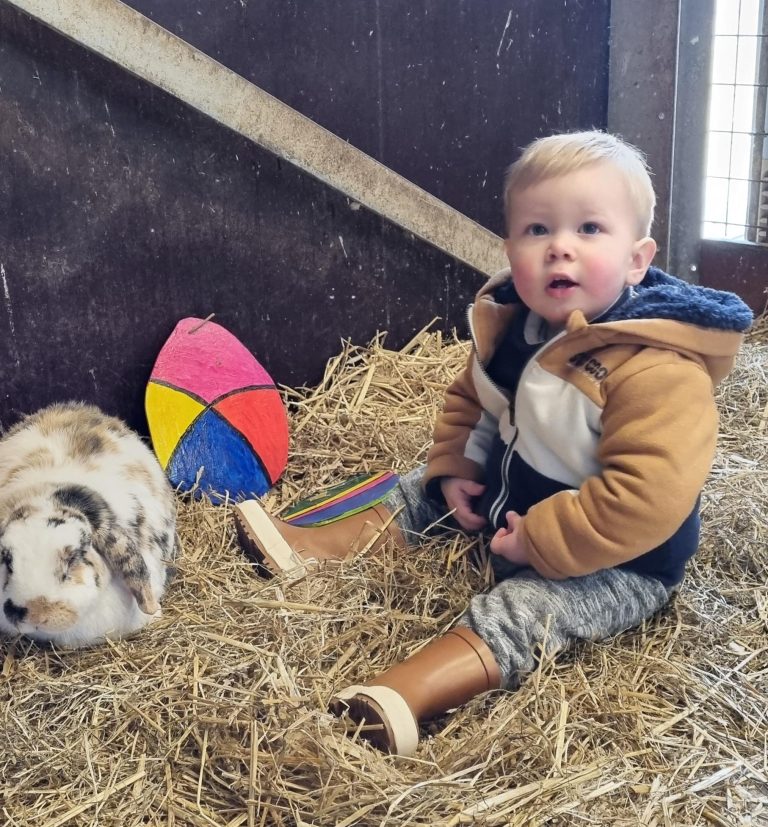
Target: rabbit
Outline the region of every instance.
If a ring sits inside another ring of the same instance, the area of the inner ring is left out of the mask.
[[[82,402],[54,404],[23,419],[0,440],[0,632],[23,636],[65,648],[86,646],[132,634],[161,615],[160,606],[176,551],[176,497],[153,452],[122,421]]]

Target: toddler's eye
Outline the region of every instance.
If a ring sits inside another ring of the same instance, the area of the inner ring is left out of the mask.
[[[587,235],[594,235],[600,233],[600,227],[596,223],[592,222],[586,222],[581,226],[580,232]]]
[[[542,236],[547,234],[547,228],[542,224],[538,223],[534,223],[526,229],[526,234],[534,236]]]

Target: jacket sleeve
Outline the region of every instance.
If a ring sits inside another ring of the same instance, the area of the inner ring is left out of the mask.
[[[428,453],[426,470],[422,483],[429,493],[434,495],[437,481],[442,477],[453,476],[483,482],[485,471],[485,459],[490,443],[497,428],[495,421],[485,414],[477,396],[472,376],[475,354],[471,353],[465,368],[450,385],[446,391],[443,409],[437,420],[433,435],[433,444]]]
[[[597,457],[603,471],[585,480],[578,490],[561,492],[531,507],[522,525],[531,564],[542,575],[555,579],[584,575],[625,562],[646,553],[670,538],[691,512],[712,465],[719,423],[711,379],[698,363],[680,358],[650,367],[620,380],[607,392]]]

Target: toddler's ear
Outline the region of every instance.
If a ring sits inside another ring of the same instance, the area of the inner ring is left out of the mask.
[[[626,283],[632,286],[639,284],[645,275],[657,250],[657,245],[654,239],[650,237],[646,237],[636,242],[633,246],[631,264]]]

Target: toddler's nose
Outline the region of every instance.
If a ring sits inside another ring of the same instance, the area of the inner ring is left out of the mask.
[[[564,233],[556,233],[551,236],[547,253],[549,260],[556,260],[561,258],[572,259],[574,254],[572,245],[569,237]]]

